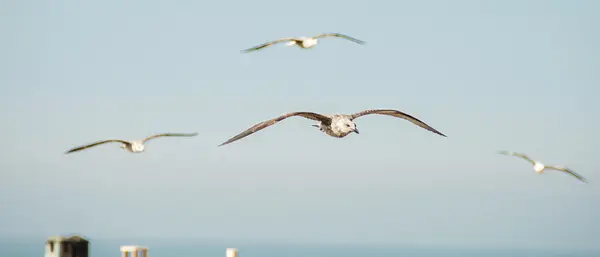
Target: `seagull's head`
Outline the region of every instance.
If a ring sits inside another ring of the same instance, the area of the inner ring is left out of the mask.
[[[347,118],[341,118],[343,119],[338,119],[334,126],[341,134],[345,135],[349,134],[353,132],[359,134],[359,132],[355,123],[351,120]]]

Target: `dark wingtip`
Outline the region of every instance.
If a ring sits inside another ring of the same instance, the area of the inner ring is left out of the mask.
[[[432,128],[431,127],[432,130],[430,131],[434,132],[434,133],[444,137],[448,137],[446,135]]]

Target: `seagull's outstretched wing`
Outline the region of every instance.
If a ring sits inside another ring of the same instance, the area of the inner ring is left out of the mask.
[[[124,140],[114,139],[108,139],[110,140],[105,140],[96,142],[82,146],[76,147],[69,150],[64,154],[69,154],[74,152],[84,150],[88,148],[96,146],[102,144],[112,142],[117,142],[129,145],[130,144],[132,144],[129,142]]]
[[[353,120],[359,117],[366,115],[375,114],[386,115],[404,119],[407,120],[420,127],[427,130],[439,135],[446,137],[445,135],[428,125],[422,121],[408,114],[401,112],[397,110],[385,109],[372,109],[356,113],[351,115],[351,119]]]
[[[156,134],[148,137],[142,140],[143,143],[147,142],[148,140],[160,137],[192,137],[198,135],[198,133],[196,132],[194,133],[168,133]]]
[[[315,38],[332,37],[336,37],[346,39],[354,42],[360,44],[366,44],[366,42],[349,36],[343,34],[337,33],[323,33],[313,37]]]
[[[263,129],[270,126],[275,124],[289,117],[296,116],[301,116],[312,120],[319,121],[325,124],[330,124],[331,120],[329,117],[319,114],[311,112],[291,112],[293,113],[288,113],[280,116],[257,124],[253,126],[241,133],[231,138],[225,142],[218,146],[222,146],[228,144],[245,137]]]
[[[546,169],[551,169],[555,170],[562,171],[571,175],[583,182],[585,182],[587,183],[586,179],[582,176],[578,174],[572,170],[568,168],[562,166],[558,166],[554,165],[552,166],[546,166]]]
[[[523,154],[515,152],[510,151],[506,151],[502,150],[497,152],[500,154],[514,156],[520,157],[521,158],[529,162],[533,165],[535,165],[535,161],[531,159],[527,156]]]
[[[277,40],[268,42],[260,45],[258,45],[241,51],[244,53],[248,53],[253,51],[257,51],[261,49],[275,44],[278,43],[296,40],[295,38],[282,38]]]

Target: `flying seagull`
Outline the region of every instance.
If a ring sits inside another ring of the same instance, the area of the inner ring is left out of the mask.
[[[546,169],[556,170],[564,172],[569,174],[573,176],[583,182],[588,182],[583,177],[567,167],[555,165],[544,165],[544,164],[537,161],[535,161],[531,159],[527,156],[523,154],[509,151],[498,151],[498,153],[506,155],[515,156],[519,157],[531,163],[533,166],[534,171],[539,174],[543,173]]]
[[[287,118],[294,116],[299,116],[320,122],[318,125],[311,125],[318,128],[323,132],[330,136],[338,138],[342,138],[353,132],[359,134],[359,132],[353,120],[364,115],[375,114],[386,115],[395,117],[405,119],[420,127],[442,136],[446,137],[446,136],[415,117],[397,110],[385,109],[371,109],[349,115],[343,114],[324,115],[312,112],[291,112],[269,120],[256,124],[245,131],[233,137],[220,145],[221,146],[228,144],[245,137],[265,128],[275,124]]]
[[[142,153],[145,149],[144,143],[145,143],[149,140],[160,137],[192,137],[197,135],[199,133],[189,133],[191,134],[183,133],[165,133],[152,135],[142,140],[134,140],[130,141],[117,139],[110,139],[96,142],[81,146],[70,149],[64,154],[69,154],[74,152],[79,151],[102,144],[114,142],[121,143],[120,147],[132,153]]]
[[[318,38],[331,37],[336,37],[346,39],[354,42],[360,44],[365,44],[366,42],[357,39],[349,36],[337,33],[323,33],[313,37],[303,37],[295,38],[293,37],[283,38],[252,47],[241,51],[247,53],[254,51],[256,51],[269,46],[279,43],[283,42],[287,42],[286,45],[289,46],[295,45],[303,49],[311,48],[318,44]]]

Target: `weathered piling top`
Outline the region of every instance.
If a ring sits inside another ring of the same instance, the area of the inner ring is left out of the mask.
[[[121,246],[120,248],[123,257],[127,257],[131,256],[129,255],[131,252],[133,257],[138,257],[139,252],[141,252],[142,257],[147,257],[148,253],[148,248],[143,246],[135,245],[127,245],[125,246]]]
[[[81,236],[77,235],[71,236],[51,236],[46,240],[46,244],[45,257],[85,257],[89,256],[89,248],[88,250],[89,241]]]
[[[89,243],[89,241],[82,237],[77,235],[72,236],[68,237],[64,236],[53,236],[49,237],[46,241],[47,244],[50,243],[64,242],[73,243]]]

